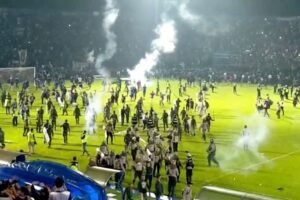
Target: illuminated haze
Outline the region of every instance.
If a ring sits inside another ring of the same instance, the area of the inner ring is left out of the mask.
[[[106,43],[104,52],[103,52],[96,57],[96,60],[94,57],[94,51],[91,51],[87,56],[87,62],[95,62],[95,67],[98,73],[104,77],[107,83],[109,80],[110,75],[108,71],[103,65],[104,62],[111,59],[115,54],[117,49],[116,34],[111,30],[117,19],[119,14],[119,9],[116,8],[116,4],[115,0],[106,0],[106,4],[105,8],[102,28],[103,28],[107,42]],[[97,128],[93,118],[98,115],[101,111],[101,96],[104,94],[95,93],[93,97],[89,99],[89,105],[86,109],[85,115],[86,123],[86,129],[90,133]]]
[[[199,32],[206,35],[216,35],[221,33],[225,33],[231,30],[231,29],[230,25],[226,22],[226,20],[219,16],[218,17],[214,17],[210,19],[201,15],[197,15],[191,12],[188,7],[190,0],[182,0],[178,7],[178,11],[180,18],[194,28]]]
[[[149,53],[148,51],[145,55],[132,70],[128,70],[129,75],[132,82],[133,83],[137,81],[141,81],[142,85],[146,83],[146,73],[150,71],[154,66],[156,66],[159,61],[161,55],[163,54],[167,54],[172,53],[174,52],[176,48],[177,38],[177,34],[175,26],[175,21],[163,18],[161,23],[154,29],[154,31],[157,36],[157,38],[152,41],[151,44],[151,49]]]
[[[102,25],[107,42],[106,43],[104,52],[103,52],[96,57],[95,62],[95,66],[97,70],[98,73],[106,78],[109,78],[109,72],[105,68],[103,65],[104,62],[111,59],[115,54],[117,49],[116,34],[111,30],[117,19],[119,14],[119,10],[116,6],[116,2],[113,0],[106,0],[106,4],[104,14],[103,25]],[[89,55],[94,53],[90,52]],[[88,60],[90,57],[92,56],[88,56]]]

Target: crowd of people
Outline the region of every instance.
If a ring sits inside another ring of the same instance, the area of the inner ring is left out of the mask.
[[[177,51],[171,56],[162,59],[151,76],[158,77],[171,77],[180,79],[178,87],[179,98],[173,99],[170,82],[166,88],[161,88],[158,80],[155,91],[147,91],[147,87],[139,83],[135,86],[127,84],[122,87],[121,81],[111,86],[110,97],[104,106],[103,113],[106,139],[99,146],[97,154],[89,164],[120,170],[115,176],[116,188],[122,191],[123,199],[132,199],[132,188],[137,188],[142,199],[147,199],[147,194],[153,190],[158,200],[163,193],[174,199],[177,182],[182,181],[182,172],[184,168],[186,186],[183,192],[183,198],[187,200],[192,198],[193,171],[195,167],[191,153],[186,151],[186,160],[181,160],[178,154],[183,133],[193,137],[200,128],[203,141],[207,141],[214,119],[209,112],[210,105],[206,96],[208,91],[214,92],[218,81],[249,83],[258,84],[256,105],[257,111],[270,118],[269,110],[274,103],[270,97],[260,95],[264,84],[274,84],[274,94],[280,95],[281,101],[277,102],[276,117],[280,118],[285,114],[284,101],[292,98],[293,106],[298,107],[300,95],[299,85],[300,71],[297,64],[300,60],[298,36],[300,32],[298,26],[300,22],[299,18],[269,18],[255,17],[246,19],[228,19],[232,25],[228,30],[218,34],[200,33],[196,37],[193,32],[179,23]],[[87,63],[87,55],[90,51],[98,49],[102,41],[99,36],[101,15],[94,13],[72,13],[57,11],[48,11],[44,13],[28,10],[2,9],[0,13],[0,37],[5,39],[0,40],[1,49],[0,60],[1,66],[14,67],[16,60],[20,60],[20,50],[27,49],[26,65],[38,67],[35,82],[36,89],[41,91],[41,97],[36,97],[33,93],[29,93],[27,83],[20,88],[16,77],[7,81],[11,87],[17,88],[18,92],[15,98],[10,90],[1,86],[1,103],[6,115],[12,116],[12,126],[24,125],[22,136],[27,138],[29,154],[34,154],[37,141],[34,133],[43,133],[45,144],[51,149],[54,130],[62,128],[62,143],[67,145],[72,126],[66,119],[62,125],[57,125],[57,120],[65,115],[73,114],[77,125],[96,93],[83,88],[84,83],[89,90],[93,82],[94,67],[92,63]],[[1,195],[8,196],[14,199],[27,199],[31,196],[35,199],[55,199],[55,191],[60,192],[65,191],[62,178],[55,181],[56,188],[54,192],[45,186],[40,185],[43,189],[36,191],[35,183],[27,187],[17,185],[16,180],[5,180],[0,183]],[[131,36],[127,33],[129,37],[121,36],[115,65],[128,66],[135,64],[135,58],[143,49],[145,41],[134,38],[135,43],[130,43]],[[217,166],[221,165],[216,158],[216,145],[214,139],[210,139],[207,148],[207,163],[210,167],[212,162]],[[124,135],[124,150],[116,153],[110,146],[116,134]],[[91,155],[87,150],[88,143],[86,138],[97,131],[93,130],[84,130],[79,139],[82,145],[82,155]],[[150,98],[152,102],[155,96],[159,97],[159,104],[162,110],[156,110],[152,107],[146,111],[143,98]],[[184,98],[187,88],[196,85],[200,86],[195,98]],[[132,181],[123,191],[123,181],[131,168],[133,172]],[[69,73],[75,61],[83,62],[84,68],[81,67],[77,73]],[[0,129],[0,146],[5,149],[5,130]],[[168,178],[168,189],[164,190],[161,178],[165,174]],[[130,18],[130,23],[122,23],[116,30],[120,31],[125,26],[135,24],[134,19]],[[170,112],[163,109],[165,103],[171,104],[175,100]],[[92,112],[91,128],[95,125],[97,114]],[[120,105],[120,116],[112,109],[115,104]],[[144,130],[147,134],[147,140],[143,139],[139,134]],[[233,84],[233,93],[238,95],[238,86]],[[70,166],[75,169],[78,163],[75,158]],[[124,131],[117,133],[115,127],[120,125]],[[130,100],[136,103],[133,108],[126,103]],[[67,78],[72,84],[69,89],[65,85]],[[36,98],[41,98],[42,105],[36,105]],[[193,110],[194,116],[187,115],[189,110]],[[54,88],[49,88],[49,82],[54,82]],[[38,110],[33,110],[33,105],[37,106]],[[115,71],[121,70],[116,66]],[[201,117],[199,122],[196,115]],[[139,91],[142,97],[138,98]]]
[[[195,136],[199,129],[203,140],[207,142],[207,134],[210,133],[212,123],[214,119],[209,112],[210,105],[206,96],[209,91],[213,92],[217,86],[213,83],[201,82],[200,89],[195,98],[185,96],[188,88],[196,84],[192,81],[179,81],[178,92],[179,96],[173,100],[171,85],[168,81],[166,88],[161,88],[159,80],[156,85],[156,91],[147,92],[147,86],[126,84],[122,86],[122,82],[108,86],[110,95],[103,109],[103,119],[105,126],[105,139],[99,148],[94,160],[89,164],[120,170],[115,176],[116,188],[123,192],[124,197],[132,194],[127,190],[123,191],[123,181],[131,168],[133,172],[131,188],[137,188],[141,194],[141,198],[146,199],[149,192],[153,191],[158,198],[163,194],[167,194],[170,198],[174,198],[176,185],[181,180],[182,169],[185,169],[185,179],[187,192],[190,196],[194,165],[192,155],[186,151],[186,161],[180,160],[178,152],[183,134]],[[2,106],[6,109],[6,114],[12,116],[12,126],[18,126],[18,118],[20,118],[24,127],[22,135],[28,139],[28,152],[31,154],[35,153],[36,138],[34,132],[44,134],[44,141],[50,149],[54,132],[58,127],[56,123],[57,119],[67,115],[71,108],[76,125],[80,124],[80,119],[96,92],[87,92],[91,85],[78,77],[67,90],[63,83],[53,85],[55,89],[51,90],[44,85],[40,89],[42,106],[37,105],[36,116],[36,124],[32,126],[32,106],[36,104],[36,97],[25,88],[19,88],[17,99],[13,100],[9,90],[2,90]],[[276,114],[279,119],[284,113],[284,101],[293,96],[296,107],[300,95],[299,88],[285,86],[274,85],[274,93],[279,95],[281,99]],[[263,98],[262,93],[262,85],[257,86],[257,101],[256,105],[258,112],[264,111],[264,116],[270,117],[268,111],[273,103],[268,94]],[[145,110],[144,102],[145,98],[152,98],[153,95],[158,97],[162,109],[165,102],[172,105],[171,112],[156,110],[151,106],[149,110]],[[216,160],[216,145],[211,138],[207,148],[207,154],[208,167],[213,162],[219,167],[220,163]],[[124,150],[116,153],[110,146],[113,142],[116,134],[124,135]],[[87,138],[89,134],[95,134],[95,130],[84,130],[80,137],[82,144],[82,155],[87,154],[89,157]],[[68,137],[72,127],[67,120],[60,126],[62,133],[63,143],[68,146]],[[160,178],[163,171],[168,178],[168,189],[164,191]],[[4,131],[0,129],[0,143],[5,147]],[[233,84],[233,94],[237,95],[239,93],[237,84]],[[144,130],[147,134],[147,140],[143,139],[139,134]],[[120,111],[120,117],[114,109],[114,105],[119,105]],[[92,123],[96,123],[97,114],[93,112]],[[121,126],[124,131],[116,133],[116,126]],[[136,103],[134,107],[127,105],[128,100]],[[78,164],[76,158],[71,163],[72,168]],[[153,188],[152,180],[156,177],[156,182]],[[188,111],[193,111],[194,115],[189,116]],[[137,93],[141,93],[141,97],[137,98]],[[198,120],[195,116],[200,116],[200,123]],[[82,100],[80,105],[80,96]]]
[[[55,187],[51,188],[43,183],[37,181],[31,183],[27,183],[27,185],[23,185],[19,182],[17,178],[13,177],[11,179],[3,180],[0,181],[0,198],[4,198],[6,197],[10,200],[33,200],[31,199],[38,200],[71,200],[72,198],[71,194],[67,189],[65,185],[64,180],[62,177],[56,177],[53,186]]]
[[[155,76],[164,77],[172,76],[176,77],[187,78],[189,72],[195,76],[216,81],[223,80],[231,80],[255,83],[266,83],[297,84],[300,75],[298,66],[299,58],[299,50],[298,39],[299,31],[298,27],[300,20],[296,17],[285,18],[275,17],[255,17],[239,18],[227,16],[221,26],[228,27],[224,31],[216,32],[212,30],[201,33],[194,28],[187,27],[182,21],[177,21],[178,37],[178,42],[176,50],[172,55],[162,58],[156,69]],[[100,24],[102,16],[97,13],[82,13],[47,10],[45,12],[27,9],[0,9],[0,24],[3,28],[0,32],[2,50],[0,57],[0,65],[4,67],[9,66],[15,66],[14,61],[20,60],[20,50],[27,50],[25,66],[34,66],[38,68],[46,68],[51,77],[68,76],[67,69],[73,68],[74,62],[86,63],[88,69],[87,55],[94,50],[94,56],[99,53],[103,35]],[[108,62],[115,67],[111,71],[113,75],[120,71],[126,72],[125,66],[129,67],[135,65],[141,52],[145,51],[145,40],[151,40],[151,38],[137,38],[132,34],[122,31],[130,26],[134,32],[146,31],[147,27],[136,28],[136,24],[140,23],[137,19],[129,15],[126,19],[120,19],[122,23],[117,23],[115,29],[119,42],[117,47],[116,58]],[[86,69],[80,72],[85,73],[90,70]],[[211,20],[207,16],[208,23]],[[95,70],[90,67],[91,72]]]

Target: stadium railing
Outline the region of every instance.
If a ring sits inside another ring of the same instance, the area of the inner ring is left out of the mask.
[[[212,200],[210,199],[219,200],[242,200],[240,199],[247,200],[279,200],[274,198],[273,198],[250,193],[237,191],[223,188],[214,186],[204,186],[196,197],[195,200]]]
[[[10,165],[13,160],[16,160],[16,157],[23,154],[23,153],[18,152],[14,152],[1,149],[0,150],[0,165]]]
[[[104,187],[106,187],[107,184],[111,177],[115,175],[115,174],[121,172],[118,170],[107,168],[100,167],[94,166],[90,166],[92,167],[88,167],[85,173],[88,176],[94,180],[100,185]]]

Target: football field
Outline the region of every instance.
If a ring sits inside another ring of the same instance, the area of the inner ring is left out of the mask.
[[[265,195],[283,199],[300,199],[300,194],[298,190],[300,186],[300,169],[299,165],[300,161],[300,109],[292,107],[292,100],[285,100],[285,115],[279,120],[276,116],[277,103],[280,99],[278,95],[273,93],[273,87],[263,87],[262,92],[263,99],[268,94],[274,103],[270,110],[270,118],[263,117],[262,113],[258,114],[256,110],[256,85],[237,84],[238,95],[234,95],[232,91],[232,84],[223,83],[218,85],[214,93],[208,91],[207,98],[210,106],[208,111],[214,119],[211,126],[211,131],[207,138],[214,138],[217,145],[217,152],[216,157],[220,164],[220,169],[214,165],[208,168],[206,150],[209,143],[202,140],[200,131],[198,128],[195,137],[183,133],[182,140],[179,145],[179,155],[184,166],[186,156],[185,150],[192,154],[195,166],[193,177],[193,192],[194,196],[205,185],[213,185],[231,189]],[[36,153],[29,159],[42,159],[54,161],[69,165],[73,156],[77,156],[81,171],[85,171],[89,158],[81,155],[81,143],[80,136],[85,127],[84,116],[80,117],[80,125],[75,125],[75,120],[73,115],[73,108],[69,106],[69,116],[62,116],[58,105],[53,96],[52,98],[59,115],[57,121],[58,127],[67,118],[71,127],[68,145],[64,145],[60,127],[56,128],[51,149],[43,142],[43,134],[36,133],[37,142]],[[12,127],[12,115],[5,115],[5,108],[0,108],[0,125],[5,133],[6,149],[18,151],[22,149],[27,152],[27,138],[22,136],[23,130],[23,122],[19,116],[19,127]],[[163,110],[169,111],[173,104],[165,103],[163,107],[159,105],[160,97],[156,96],[151,100],[150,93],[156,90],[156,79],[147,89],[147,93],[144,102],[144,111],[148,111],[151,105],[161,118]],[[102,112],[97,118],[98,128],[95,135],[88,136],[88,150],[93,158],[96,154],[96,148],[104,141],[103,118]],[[30,125],[35,128],[36,118],[36,109],[41,106],[41,91],[30,87],[30,92],[35,94],[36,100],[31,110]],[[249,151],[244,151],[241,142],[241,132],[244,125],[248,125],[250,132],[250,147]],[[185,105],[185,99],[189,96],[195,100],[199,91],[199,86],[187,87],[187,92],[181,99],[180,111]],[[119,153],[124,149],[123,135],[116,135],[114,145],[109,145],[109,149]],[[176,187],[176,195],[180,196],[185,184],[185,170],[183,166],[181,172],[180,181]],[[175,101],[178,97],[179,82],[171,80],[172,97],[171,102]],[[129,167],[123,186],[132,181],[132,171]],[[90,91],[101,91],[102,87],[100,82],[95,82]],[[111,95],[108,91],[99,100],[99,104],[104,104]],[[126,101],[130,107],[133,114],[136,102],[132,101],[127,96]],[[195,116],[199,128],[201,119],[193,109],[187,113]],[[165,91],[168,82],[160,80],[160,91]],[[127,126],[122,126],[118,122],[116,133],[126,130]],[[165,184],[164,189],[167,193],[167,178],[163,169],[162,178]],[[114,105],[113,110],[120,115],[121,103]],[[17,89],[9,89],[12,98],[16,98]],[[146,133],[141,131],[142,139],[147,140]],[[166,137],[168,132],[163,132],[161,127],[161,134]],[[80,96],[77,103],[82,106]],[[45,111],[44,120],[49,118]],[[142,96],[142,92],[138,92],[138,98]],[[124,91],[124,83],[123,85],[120,96]],[[163,123],[160,119],[160,128]],[[85,110],[81,109],[82,115]],[[152,188],[154,188],[154,180]]]

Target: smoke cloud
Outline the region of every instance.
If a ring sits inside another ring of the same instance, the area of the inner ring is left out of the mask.
[[[175,26],[175,22],[174,20],[170,20],[163,18],[161,23],[154,29],[154,31],[157,36],[157,38],[152,41],[151,44],[151,51],[146,53],[144,57],[138,63],[134,68],[133,70],[127,69],[128,72],[130,76],[130,78],[132,82],[141,81],[142,84],[146,83],[146,73],[150,71],[154,66],[156,66],[162,54],[168,54],[174,52],[176,48],[177,38],[177,32]]]
[[[104,77],[106,82],[107,82],[110,76],[109,72],[103,65],[104,62],[111,59],[115,54],[117,50],[116,34],[111,30],[117,19],[119,14],[119,10],[116,6],[115,0],[106,0],[106,4],[104,14],[103,24],[102,26],[104,31],[105,37],[107,40],[104,51],[95,58],[94,51],[89,52],[87,56],[87,61],[91,63],[95,63],[95,67],[98,73]],[[95,120],[96,116],[101,113],[102,109],[101,108],[101,94],[96,92],[89,100],[89,105],[86,109],[85,115],[86,123],[86,130],[90,133],[97,129],[96,125]]]
[[[119,14],[119,10],[116,6],[116,4],[115,0],[106,0],[106,4],[104,14],[103,24],[102,26],[104,31],[105,37],[107,40],[105,47],[105,50],[95,58],[94,57],[94,51],[91,51],[88,55],[88,61],[95,61],[95,66],[98,73],[106,78],[109,78],[109,72],[103,67],[103,63],[106,61],[111,59],[115,54],[117,50],[116,34],[111,30],[117,19]]]
[[[182,20],[190,25],[194,28],[199,32],[206,35],[217,35],[217,34],[229,32],[231,30],[231,26],[226,21],[226,20],[220,17],[210,17],[212,18],[205,17],[201,15],[197,15],[191,12],[188,8],[188,3],[189,5],[190,0],[182,0],[178,7],[178,11],[179,15]]]
[[[86,107],[85,116],[86,123],[85,126],[85,130],[90,134],[97,130],[96,119],[97,115],[102,112],[101,102],[101,94],[99,93],[94,93],[92,97],[91,95],[89,99],[89,104],[87,108]]]
[[[259,153],[259,147],[268,139],[269,129],[270,125],[268,119],[258,114],[255,114],[251,116],[244,118],[244,124],[241,125],[240,131],[238,136],[235,140],[230,147],[222,149],[222,151],[219,151],[219,155],[218,155],[221,166],[221,169],[226,170],[230,170],[238,168],[237,167],[241,167],[245,169],[248,166],[266,160],[263,154]],[[242,135],[242,130],[244,125],[248,125],[248,133],[250,133],[246,137]],[[248,144],[248,149],[246,152],[244,149],[244,144]],[[252,171],[257,169],[251,168]],[[256,166],[258,169],[259,165]]]

